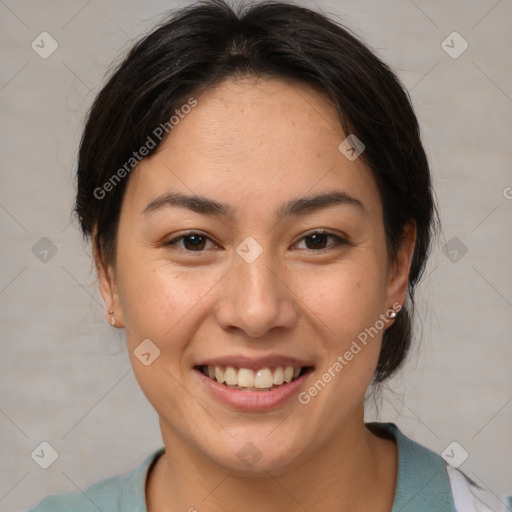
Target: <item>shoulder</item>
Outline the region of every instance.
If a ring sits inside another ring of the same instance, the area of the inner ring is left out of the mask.
[[[103,510],[115,511],[120,510],[119,505],[125,485],[130,475],[122,475],[99,481],[88,487],[83,491],[69,492],[61,494],[48,496],[38,503],[35,507],[28,512],[68,512],[72,510],[75,512],[85,512]]]
[[[495,495],[483,489],[470,479],[462,472],[447,464],[446,469],[452,491],[456,510],[462,512],[504,512],[509,510],[503,501],[499,500]]]
[[[394,423],[371,423],[366,425],[375,433],[381,436],[392,438],[396,441],[398,450],[398,470],[393,511],[398,510],[433,510],[445,512],[508,512],[505,503],[491,493],[482,489],[459,470],[447,464],[441,456],[428,448],[414,441],[401,432]]]
[[[146,512],[145,499],[145,483],[148,470],[163,451],[163,448],[149,455],[137,468],[128,473],[112,477],[96,482],[82,491],[71,492],[48,496],[27,512],[82,512],[97,512],[101,510],[107,512],[124,512],[127,508],[134,512]]]

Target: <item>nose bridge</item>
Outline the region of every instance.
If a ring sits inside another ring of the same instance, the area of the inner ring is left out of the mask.
[[[279,277],[279,264],[269,250],[258,249],[249,240],[248,245],[240,244],[234,257],[234,265],[230,274],[230,281],[224,294],[221,306],[217,313],[217,319],[223,328],[236,327],[244,331],[249,337],[260,337],[270,330],[276,327],[291,327],[296,320],[295,309],[293,303],[293,295]]]
[[[247,305],[253,309],[260,308],[264,305],[270,307],[271,303],[278,301],[278,287],[276,282],[278,270],[274,270],[275,264],[269,250],[262,254],[254,262],[248,262],[244,260],[238,262],[236,271],[239,277],[239,282],[242,283],[242,289],[245,285],[246,293],[243,297]]]

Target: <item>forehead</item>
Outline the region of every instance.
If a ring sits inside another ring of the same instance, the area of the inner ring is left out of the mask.
[[[198,105],[194,112],[194,122],[184,123],[172,136],[176,145],[183,145],[187,140],[190,145],[200,145],[197,150],[213,159],[217,157],[222,160],[227,153],[231,157],[230,165],[248,166],[255,161],[261,165],[266,161],[271,161],[274,168],[286,168],[307,156],[307,163],[335,154],[342,131],[334,108],[326,98],[303,84],[286,82],[278,80],[249,77],[235,80],[226,80],[206,91],[198,99]]]
[[[175,127],[153,156],[142,161],[130,179],[127,195],[140,204],[166,191],[176,190],[207,196],[220,201],[226,198],[251,202],[251,206],[282,202],[286,198],[341,189],[365,202],[368,210],[378,212],[380,207],[378,193],[373,177],[361,158],[351,161],[339,150],[339,146],[346,137],[339,122],[337,111],[326,97],[306,85],[273,79],[250,78],[230,79],[217,84],[196,97],[197,105]]]

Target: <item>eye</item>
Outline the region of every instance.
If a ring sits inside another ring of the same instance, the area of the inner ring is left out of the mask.
[[[188,252],[202,252],[207,249],[207,244],[210,243],[214,246],[212,248],[216,247],[209,237],[199,232],[190,232],[163,243],[166,246],[175,246]],[[348,241],[338,236],[328,232],[316,231],[302,238],[299,242],[299,244],[304,241],[306,245],[305,249],[316,251],[327,249],[332,246],[348,244]],[[334,240],[334,243],[328,244],[329,239]],[[181,247],[178,245],[182,243]]]
[[[201,252],[205,249],[205,245],[210,242],[215,246],[211,240],[205,235],[201,233],[196,232],[192,232],[180,236],[173,239],[165,242],[164,245],[167,246],[173,245],[174,246],[178,246],[178,243],[182,241],[184,243],[180,248],[190,252]]]
[[[316,251],[320,250],[327,249],[333,245],[343,245],[349,243],[344,239],[331,233],[320,231],[310,233],[310,234],[302,238],[299,242],[305,241],[307,250],[312,250]],[[326,245],[328,239],[332,239],[336,242],[333,244]]]

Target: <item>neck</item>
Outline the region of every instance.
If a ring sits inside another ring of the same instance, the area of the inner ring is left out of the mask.
[[[391,510],[393,501],[397,469],[397,452],[395,442],[378,437],[365,428],[362,409],[335,438],[326,443],[324,448],[297,458],[284,470],[277,472],[270,471],[254,476],[240,475],[221,467],[186,445],[161,425],[166,451],[156,464],[148,483],[147,494],[148,512],[201,511],[215,512],[229,510],[290,512],[304,509],[312,512],[322,510],[348,510],[355,512],[362,510]]]

